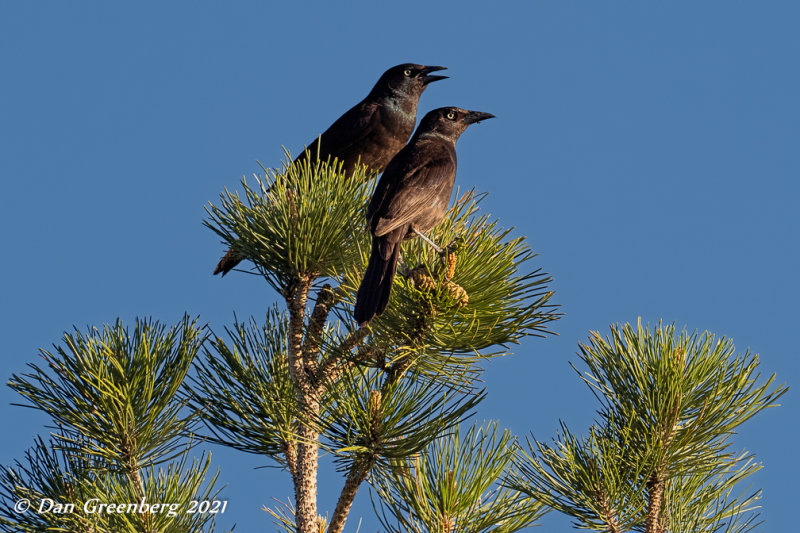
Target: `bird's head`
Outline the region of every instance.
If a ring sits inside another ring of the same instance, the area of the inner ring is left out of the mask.
[[[429,83],[447,78],[447,76],[435,75],[429,73],[446,69],[446,67],[436,66],[429,66],[407,63],[390,68],[384,73],[378,81],[373,89],[372,93],[378,95],[384,96],[393,95],[401,95],[418,98],[422,93]]]
[[[458,138],[469,125],[486,119],[495,118],[492,114],[483,112],[466,110],[456,107],[443,107],[431,111],[426,114],[420,122],[417,131],[417,135],[423,136],[428,135],[440,136],[452,140],[454,143]]]

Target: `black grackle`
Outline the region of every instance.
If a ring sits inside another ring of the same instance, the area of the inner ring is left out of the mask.
[[[470,124],[494,117],[488,113],[470,111],[454,107],[434,109],[425,116],[409,142],[387,165],[379,181],[367,211],[368,226],[373,236],[372,250],[368,265],[357,294],[353,317],[361,325],[384,311],[388,303],[402,241],[419,236],[429,240],[423,235],[441,221],[447,209],[454,184],[456,169],[455,142]]]
[[[339,118],[304,150],[295,162],[309,156],[316,157],[318,151],[320,160],[339,159],[349,176],[358,162],[376,171],[384,168],[392,158],[405,144],[414,129],[419,99],[427,84],[447,77],[430,74],[446,68],[438,66],[427,66],[407,63],[392,67],[383,74],[367,96]],[[242,260],[231,248],[219,262],[213,273],[225,275]]]

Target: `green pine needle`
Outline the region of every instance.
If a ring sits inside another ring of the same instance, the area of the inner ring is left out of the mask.
[[[513,472],[514,453],[514,440],[510,432],[499,430],[495,422],[482,425],[473,424],[464,435],[459,429],[443,435],[419,454],[390,462],[389,468],[380,469],[373,478],[375,497],[373,502],[384,529],[391,532],[472,533],[510,533],[533,525],[545,511],[542,504],[515,490],[503,486],[502,480]]]

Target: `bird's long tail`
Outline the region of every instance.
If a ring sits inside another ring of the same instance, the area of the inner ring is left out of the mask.
[[[372,251],[367,268],[358,291],[354,311],[354,317],[357,323],[362,324],[366,323],[376,315],[382,314],[388,303],[391,292],[392,283],[395,275],[400,249],[400,242],[391,242],[385,237],[373,237]]]
[[[241,260],[234,251],[231,247],[226,254],[221,258],[214,271],[213,274],[214,275],[221,273],[223,277],[238,264]]]

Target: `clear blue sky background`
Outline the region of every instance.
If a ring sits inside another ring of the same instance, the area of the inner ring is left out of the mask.
[[[219,279],[210,274],[224,247],[201,223],[204,205],[264,165],[277,165],[283,145],[295,152],[366,94],[383,69],[407,61],[448,66],[451,79],[432,85],[422,98],[421,111],[449,104],[491,112],[498,118],[470,129],[459,142],[459,185],[491,192],[485,208],[532,242],[539,265],[554,276],[555,300],[566,314],[554,327],[560,336],[526,341],[510,357],[489,363],[485,381],[490,395],[478,413],[523,435],[532,430],[540,440],[552,437],[561,418],[578,432],[590,425],[596,403],[568,365],[590,329],[606,333],[611,322],[659,321],[730,336],[739,348],[761,353],[763,371],[800,386],[797,340],[799,304],[800,92],[800,4],[793,2],[520,2],[489,5],[485,2],[304,3],[230,2],[32,2],[0,3],[0,171],[2,175],[2,318],[2,381],[37,359],[37,349],[59,342],[63,330],[146,316],[174,324],[186,311],[219,330],[237,315],[260,317],[275,296],[260,278],[238,274]],[[764,490],[765,529],[788,532],[796,529],[798,405],[792,390],[778,407],[745,425],[735,444],[756,452],[765,467],[752,481]],[[273,530],[260,506],[291,496],[286,476],[258,458],[215,448],[213,455],[230,502],[221,525],[238,524],[237,531]],[[5,386],[0,394],[4,431],[0,451],[3,465],[20,457],[47,420],[36,412],[9,405],[18,398]],[[322,471],[322,509],[332,510],[342,480],[329,468]],[[364,515],[364,532],[376,530],[366,490],[361,489],[348,530]],[[572,531],[567,520],[552,513],[544,521],[547,531]]]

